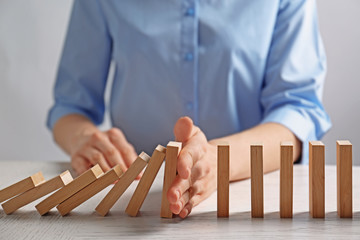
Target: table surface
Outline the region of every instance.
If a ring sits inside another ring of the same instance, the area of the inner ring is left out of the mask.
[[[111,210],[108,216],[102,218],[93,210],[109,190],[111,186],[101,192],[74,210],[68,216],[62,217],[54,208],[48,215],[40,216],[34,207],[40,200],[34,202],[20,209],[11,215],[6,215],[0,207],[0,239],[115,239],[124,238],[128,239],[195,238],[201,239],[248,238],[266,238],[273,237],[290,239],[295,238],[337,238],[344,236],[348,239],[360,239],[360,233],[360,173],[360,167],[353,167],[353,201],[354,215],[352,219],[341,219],[336,216],[336,166],[326,166],[325,184],[326,192],[326,214],[325,219],[313,219],[309,216],[308,207],[308,166],[300,165],[294,165],[294,215],[292,219],[279,219],[279,171],[264,175],[264,206],[265,214],[264,219],[252,219],[250,213],[251,205],[249,180],[231,183],[230,188],[230,217],[226,219],[220,219],[216,217],[217,198],[216,192],[194,209],[190,216],[185,221],[178,217],[171,219],[163,219],[159,217],[161,200],[163,169],[162,167],[142,207],[139,217],[129,217],[124,211],[137,184],[137,181],[132,184]],[[1,172],[0,179],[0,189],[5,187],[38,171],[42,171],[46,179],[53,177],[70,168],[70,163],[2,161],[0,165]]]

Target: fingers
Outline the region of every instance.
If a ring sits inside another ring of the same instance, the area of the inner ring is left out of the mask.
[[[187,195],[183,194],[184,198],[180,198],[180,199],[176,204],[178,205],[172,206],[172,212],[174,209],[174,213],[178,214],[182,218],[186,218],[191,212],[193,207],[197,206],[200,202],[207,198],[215,189],[216,187],[216,183],[215,174],[210,174],[205,177],[201,179],[196,180],[192,186],[191,186],[187,192],[189,193],[189,199],[187,199]],[[177,210],[181,209],[180,212]]]
[[[207,197],[210,195],[211,191],[210,191],[207,193],[203,190],[207,188],[207,180],[203,179],[204,180],[198,180],[190,190],[190,198],[183,207],[179,213],[178,213],[181,218],[186,218],[191,212],[193,207],[197,206],[197,205]]]
[[[107,163],[108,164],[103,164],[110,166],[110,168],[115,166],[116,165],[120,165],[122,171],[126,171],[127,167],[119,152],[117,148],[112,144],[107,136],[101,132],[98,132],[93,134],[90,141],[90,145],[97,149],[97,151],[101,153],[102,157],[99,157],[99,160],[105,159]],[[88,150],[94,154],[95,154],[93,150]],[[106,169],[103,168],[104,171],[108,171]],[[100,166],[102,167],[102,166],[99,161]],[[90,161],[91,163],[91,159],[89,159]]]
[[[72,154],[72,163],[73,167],[77,173],[82,173],[88,169],[90,164],[94,165],[99,164],[103,171],[109,171],[113,166],[120,165],[122,171],[125,172],[136,159],[137,155],[132,145],[128,143],[123,133],[119,129],[113,128],[106,132],[97,131],[93,133],[89,136],[85,135],[78,139],[79,144],[74,147]],[[140,178],[141,174],[137,177]]]
[[[80,152],[80,156],[85,158],[86,159],[93,165],[99,164],[103,171],[105,172],[110,170],[111,168],[110,166],[104,157],[102,153],[98,150],[94,148],[89,147],[84,150]]]
[[[193,121],[188,117],[183,117],[179,118],[174,127],[174,130],[175,140],[181,142],[186,142],[193,134],[194,136],[194,131],[197,130],[193,128]]]
[[[203,199],[202,195],[194,195],[192,197],[178,215],[182,218],[186,218],[191,212],[193,207],[194,207],[200,203]]]
[[[186,191],[180,198],[176,203],[172,204],[170,204],[170,209],[174,214],[178,214],[183,210],[184,206],[188,203],[190,196],[190,195],[189,191]]]
[[[205,155],[207,142],[200,141],[197,137],[193,137],[188,143],[181,151],[178,158],[177,167],[178,173],[182,178],[186,179],[190,176],[193,165]]]
[[[109,137],[110,142],[119,150],[122,158],[127,167],[127,168],[136,160],[137,156],[137,155],[133,146],[126,140],[125,136],[122,132],[122,131],[116,128],[113,128],[106,132]]]
[[[137,155],[133,146],[127,141],[125,136],[120,129],[116,128],[109,129],[106,133],[108,136],[111,143],[119,150],[121,155],[122,160],[121,162],[125,165],[122,168],[124,172],[127,170],[136,159],[138,155]],[[141,178],[143,172],[141,172],[136,178],[137,180]]]
[[[189,188],[190,186],[190,180],[188,179],[183,179],[178,176],[177,176],[169,189],[167,193],[167,197],[170,203],[171,204],[175,204]]]
[[[88,161],[86,161],[83,157],[77,156],[75,156],[71,158],[71,165],[72,167],[78,175],[80,175],[86,171],[90,168],[90,165]]]
[[[205,135],[198,127],[194,125],[192,120],[188,117],[181,117],[176,123],[174,127],[174,133],[176,141],[181,141],[184,145],[184,146],[180,153],[178,158],[177,169],[178,173],[181,177],[185,179],[189,178],[194,162],[202,158],[206,150],[207,140]]]

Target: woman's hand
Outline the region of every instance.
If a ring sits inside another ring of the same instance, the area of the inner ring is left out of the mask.
[[[209,196],[216,188],[217,179],[216,176],[217,169],[216,154],[216,145],[210,144],[205,135],[197,126],[193,125],[192,120],[188,117],[182,117],[177,122],[174,128],[175,140],[183,143],[182,151],[179,153],[177,167],[178,174],[167,194],[168,199],[170,203],[170,209],[174,214],[178,214],[182,218],[186,218],[194,207]]]
[[[103,171],[106,172],[116,165],[120,165],[124,173],[132,163],[136,160],[137,156],[133,146],[127,141],[122,131],[117,128],[111,128],[110,130],[103,132],[97,129],[89,134],[81,134],[73,139],[73,143],[70,150],[71,160],[71,164],[75,171],[79,174],[84,172],[94,165],[99,164]]]

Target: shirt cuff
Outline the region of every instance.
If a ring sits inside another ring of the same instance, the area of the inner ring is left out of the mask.
[[[310,117],[297,109],[289,106],[285,107],[282,107],[274,110],[267,114],[261,123],[270,123],[268,122],[278,123],[284,126],[290,130],[302,143],[302,153],[300,163],[304,164],[308,164],[308,141],[313,140],[318,140],[317,138],[314,124]]]
[[[72,106],[58,105],[54,105],[50,110],[48,114],[47,121],[47,127],[51,130],[52,130],[56,122],[62,117],[71,114],[79,114],[84,116],[91,120],[94,124],[99,125],[102,121],[102,119],[98,119],[89,112],[80,108],[79,108]]]

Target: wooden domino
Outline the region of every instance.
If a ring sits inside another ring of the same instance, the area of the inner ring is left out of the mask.
[[[150,157],[144,152],[142,152],[138,157],[131,165],[128,169],[114,186],[104,198],[95,209],[100,215],[105,216],[125,191],[135,179],[144,168],[147,164],[150,159]]]
[[[36,186],[36,187],[29,190],[11,199],[3,204],[2,205],[3,209],[6,214],[10,214],[22,207],[58,189],[66,185],[72,181],[73,179],[69,171],[66,171],[61,174],[60,175],[53,178]]]
[[[129,215],[135,217],[138,213],[146,197],[161,166],[164,160],[166,152],[166,148],[160,145],[158,145],[154,151],[149,161],[146,169],[127,207],[125,212]]]
[[[176,178],[177,164],[177,159],[182,147],[182,143],[178,142],[170,141],[167,146],[165,163],[164,178],[162,196],[161,207],[161,211],[160,216],[164,218],[172,218],[173,214],[171,210],[170,209],[170,204],[167,198],[167,193],[171,185],[175,179]]]
[[[120,165],[117,165],[101,176],[93,182],[70,197],[68,198],[57,206],[57,208],[61,215],[64,216],[83,203],[119,179],[122,174],[122,169],[121,171]]]
[[[280,218],[292,218],[293,214],[293,144],[290,142],[282,142],[280,148]]]
[[[309,144],[309,199],[310,215],[314,218],[325,218],[325,148],[324,144],[320,141],[310,141]]]
[[[230,149],[229,144],[223,143],[225,144],[219,144],[217,147],[217,216],[220,217],[229,217],[229,184],[230,158],[229,154]]]
[[[42,172],[39,172],[35,174],[22,180],[7,187],[1,190],[0,191],[0,203],[27,191],[31,189],[44,182],[45,180],[43,176]]]
[[[337,212],[339,217],[344,218],[352,218],[353,211],[352,208],[352,144],[348,141],[337,141],[336,145],[337,159]]]
[[[251,214],[253,218],[262,218],[264,217],[264,213],[263,180],[263,145],[261,144],[252,144],[250,148],[251,156]]]
[[[98,164],[85,172],[68,184],[51,195],[35,206],[40,215],[43,215],[49,212],[53,208],[82,189],[96,180],[96,179],[104,173],[101,168]]]

